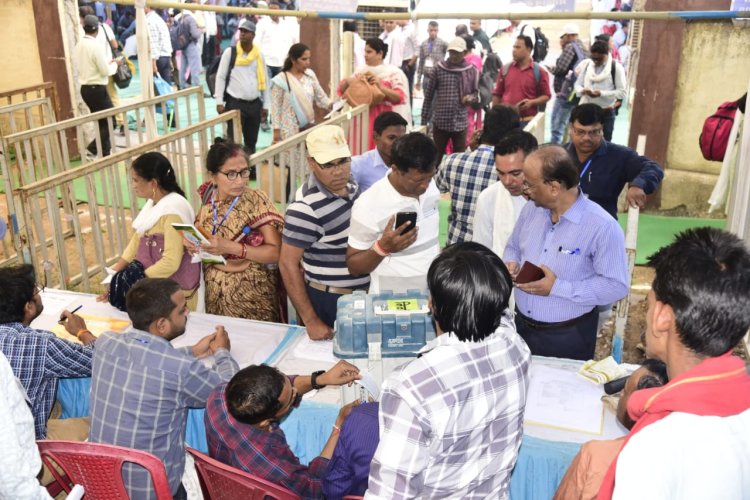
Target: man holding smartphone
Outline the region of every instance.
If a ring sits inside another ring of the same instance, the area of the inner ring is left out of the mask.
[[[391,154],[392,164],[388,175],[374,184],[355,201],[352,212],[346,260],[349,271],[355,276],[370,275],[370,294],[385,290],[404,292],[410,289],[426,290],[426,276],[430,264],[439,251],[439,217],[438,204],[440,195],[433,179],[436,169],[437,150],[432,140],[422,133],[410,133],[398,139],[393,145]]]

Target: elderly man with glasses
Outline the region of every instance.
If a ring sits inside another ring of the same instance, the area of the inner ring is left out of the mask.
[[[617,217],[617,200],[624,186],[628,185],[626,198],[628,205],[643,208],[646,203],[646,196],[656,191],[664,176],[662,169],[655,161],[640,155],[632,149],[606,141],[603,137],[605,114],[603,109],[598,104],[589,103],[580,105],[571,112],[569,133],[571,140],[565,147],[578,170],[581,191],[591,200],[597,203],[615,218]]]
[[[279,262],[280,269],[286,290],[311,340],[332,339],[338,297],[358,290],[367,290],[370,282],[369,275],[354,276],[347,268],[346,255],[352,207],[359,194],[359,187],[351,175],[351,155],[343,130],[337,126],[318,126],[307,135],[306,142],[310,172],[308,179],[297,191],[294,202],[289,205],[286,212]],[[299,271],[302,263],[303,272]]]
[[[516,327],[534,355],[587,360],[594,357],[598,319],[598,307],[616,302],[627,294],[629,280],[623,233],[617,222],[584,194],[580,187],[579,174],[572,160],[561,146],[547,145],[528,155],[523,164],[524,193],[530,200],[522,210],[504,250],[503,258],[516,284]],[[527,262],[537,265],[543,273],[540,277],[528,272]]]

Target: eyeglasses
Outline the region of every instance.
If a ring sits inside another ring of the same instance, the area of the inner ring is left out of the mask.
[[[228,180],[233,181],[240,177],[243,179],[248,179],[251,174],[250,168],[246,168],[239,171],[232,171],[226,172],[220,171],[220,173],[226,176]]]
[[[323,170],[331,171],[337,168],[344,168],[350,164],[352,159],[347,158],[346,159],[342,159],[338,161],[332,161],[324,164],[318,163],[319,167]]]
[[[33,294],[34,295],[36,295],[44,292],[47,284],[46,276],[45,274],[43,284],[35,284],[35,290]]]
[[[583,137],[587,136],[593,138],[600,136],[603,132],[603,128],[599,128],[591,130],[585,130],[579,129],[575,127],[572,127],[573,134],[579,137]]]

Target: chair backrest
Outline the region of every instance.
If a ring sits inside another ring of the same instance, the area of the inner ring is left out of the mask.
[[[208,498],[212,500],[262,500],[266,499],[279,500],[299,500],[300,496],[288,489],[260,478],[251,474],[218,461],[192,448],[187,448],[188,452],[194,457],[196,469]]]
[[[90,500],[130,500],[122,478],[122,467],[124,463],[132,463],[144,467],[150,474],[155,492],[158,500],[172,500],[172,495],[164,466],[158,458],[147,452],[117,446],[84,442],[53,440],[38,440],[37,443],[42,460],[54,477],[57,482],[66,492],[70,492],[71,483],[82,485],[85,489],[85,499]],[[61,475],[55,464],[64,471],[65,476]]]

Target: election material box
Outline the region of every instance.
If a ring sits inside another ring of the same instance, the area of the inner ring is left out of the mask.
[[[370,375],[377,391],[365,389],[365,383],[342,388],[343,401],[348,402],[357,399],[367,399],[368,395],[378,400],[379,390],[383,381],[395,368],[415,358],[418,352],[426,343],[435,338],[435,333],[428,306],[428,297],[422,290],[409,290],[404,293],[396,293],[385,291],[375,294],[368,294],[363,291],[356,291],[352,294],[340,297],[337,306],[336,333],[333,343],[333,354],[340,359],[345,359]]]

